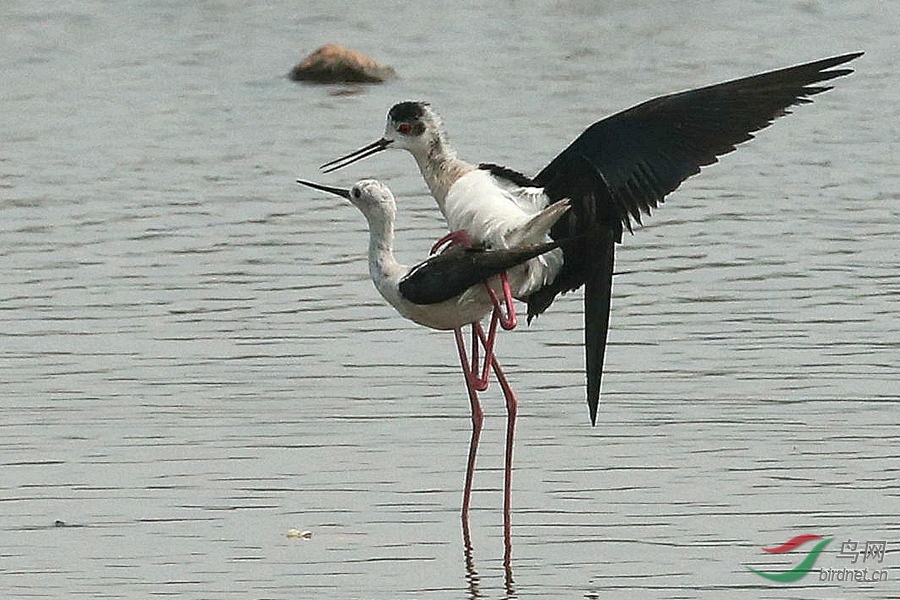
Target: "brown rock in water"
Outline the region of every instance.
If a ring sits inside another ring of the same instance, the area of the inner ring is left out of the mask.
[[[289,78],[295,81],[306,81],[320,83],[379,83],[395,77],[396,73],[393,68],[381,64],[357,51],[335,44],[329,44],[320,48],[302,60],[289,74]]]

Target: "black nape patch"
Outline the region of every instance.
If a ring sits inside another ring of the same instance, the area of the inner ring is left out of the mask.
[[[493,176],[505,179],[518,186],[525,187],[541,187],[540,185],[520,172],[514,170],[500,165],[489,163],[480,163],[478,166],[479,169],[489,171]]]
[[[411,122],[422,118],[425,113],[425,108],[429,105],[424,102],[405,101],[394,105],[390,110],[388,114],[389,119],[395,122]]]

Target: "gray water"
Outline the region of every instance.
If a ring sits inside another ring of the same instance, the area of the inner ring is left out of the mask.
[[[7,1],[0,10],[0,592],[3,598],[900,598],[898,490],[900,403],[900,181],[898,95],[900,8],[882,1],[433,3],[323,2],[45,2]],[[514,481],[511,577],[503,569],[501,498],[504,410],[496,385],[485,396],[486,419],[473,504],[471,554],[465,556],[458,514],[469,431],[468,406],[451,336],[407,324],[382,303],[366,278],[364,220],[351,206],[295,185],[298,175],[337,185],[376,175],[400,197],[398,255],[412,264],[445,229],[408,155],[389,152],[331,176],[318,174],[317,165],[379,137],[387,108],[400,99],[429,99],[442,114],[460,156],[536,172],[586,126],[600,117],[658,94],[854,50],[866,50],[855,73],[680,188],[620,249],[600,423],[591,429],[583,399],[580,294],[564,297],[536,323],[503,336],[498,351],[521,400]],[[396,67],[401,79],[381,87],[318,87],[291,83],[283,76],[303,55],[328,41],[346,43]],[[834,538],[808,576],[793,584],[772,583],[745,568],[780,571],[796,566],[812,545],[778,556],[762,552],[803,532]],[[850,563],[841,542],[887,540],[885,560]],[[821,581],[819,568],[886,570],[888,582]]]

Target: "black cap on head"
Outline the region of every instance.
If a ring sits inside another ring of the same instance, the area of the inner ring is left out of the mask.
[[[422,118],[425,113],[425,108],[429,105],[424,102],[405,101],[394,105],[390,110],[388,114],[389,119],[395,122],[410,122]]]

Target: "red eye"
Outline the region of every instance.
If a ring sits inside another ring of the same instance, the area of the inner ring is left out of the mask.
[[[410,133],[412,129],[412,126],[408,123],[402,123],[398,125],[397,129],[400,133],[405,135]]]

